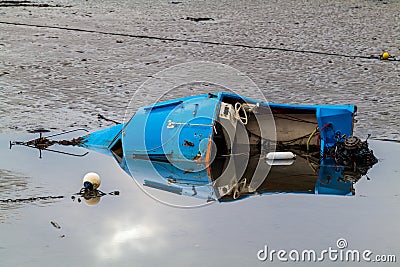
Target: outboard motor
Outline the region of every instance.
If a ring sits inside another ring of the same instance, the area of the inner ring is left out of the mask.
[[[341,137],[328,152],[328,156],[332,157],[335,161],[336,164],[350,168],[355,171],[359,172],[364,176],[372,166],[378,162],[378,160],[373,153],[373,150],[370,149],[367,142],[368,138],[364,141],[362,141],[357,137],[351,136],[349,137]]]

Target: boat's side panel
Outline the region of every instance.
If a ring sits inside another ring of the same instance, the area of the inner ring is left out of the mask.
[[[189,98],[166,102],[139,109],[124,129],[123,136],[124,155],[127,157],[146,157],[156,160],[164,160],[183,161],[187,163],[195,165],[200,161],[205,160],[207,151],[209,138],[212,134],[216,111],[219,103],[218,98],[209,97],[208,95],[201,95]]]
[[[283,104],[270,102],[266,103],[265,102],[261,104],[268,104],[271,108],[279,108],[288,109],[288,108],[296,110],[316,110],[320,108],[326,108],[336,110],[347,110],[353,112],[355,111],[355,106],[350,104],[346,105],[317,105],[297,104]]]
[[[318,108],[317,114],[317,118],[320,132],[321,140],[323,140],[324,146],[331,146],[337,141],[336,136],[337,134],[344,135],[348,137],[353,134],[353,119],[355,111],[355,106],[349,106],[345,108],[339,108],[339,106],[331,106],[329,107],[322,107]]]

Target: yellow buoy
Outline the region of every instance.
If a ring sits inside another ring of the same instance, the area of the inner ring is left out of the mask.
[[[385,52],[382,53],[381,58],[381,59],[385,60],[389,59],[390,55],[389,53],[385,51]]]

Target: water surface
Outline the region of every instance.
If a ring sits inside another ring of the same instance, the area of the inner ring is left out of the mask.
[[[0,136],[0,184],[1,188],[0,199],[11,199],[35,196],[66,196],[62,199],[18,203],[0,203],[0,231],[1,239],[0,258],[3,266],[69,266],[77,264],[103,266],[115,265],[122,266],[152,266],[156,265],[171,266],[208,266],[212,265],[235,266],[262,266],[272,262],[259,262],[256,253],[266,245],[273,249],[300,250],[308,249],[321,250],[336,246],[338,238],[346,238],[349,248],[362,250],[369,249],[377,254],[397,254],[400,248],[398,241],[400,213],[398,207],[400,203],[399,192],[399,169],[396,158],[400,150],[400,145],[396,143],[373,141],[371,145],[380,162],[369,171],[370,181],[364,177],[355,184],[355,196],[340,196],[293,194],[278,194],[255,196],[238,201],[212,204],[202,208],[190,209],[173,208],[160,203],[149,197],[138,188],[133,179],[122,171],[113,158],[93,152],[82,158],[44,152],[41,160],[37,150],[21,147],[8,148],[8,140],[26,140],[35,136],[30,134],[20,135],[4,135]],[[70,197],[80,189],[83,175],[93,170],[102,176],[101,190],[108,192],[119,190],[120,196],[104,196],[97,205],[89,205],[84,202],[73,201]],[[332,262],[327,261],[318,264],[331,266]],[[55,228],[50,222],[56,222],[61,228]],[[310,264],[296,263],[301,267]]]

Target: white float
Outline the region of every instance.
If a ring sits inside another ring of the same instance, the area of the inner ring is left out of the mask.
[[[98,174],[93,172],[90,172],[86,174],[83,179],[83,183],[85,186],[85,182],[91,184],[93,188],[93,190],[95,190],[100,187],[101,181],[100,176]]]
[[[266,161],[268,165],[273,166],[288,166],[293,164],[295,160],[296,156],[294,153],[290,152],[269,152],[266,156]]]
[[[296,157],[296,155],[292,152],[270,152],[266,155],[266,159],[269,160],[282,160],[295,159]]]

